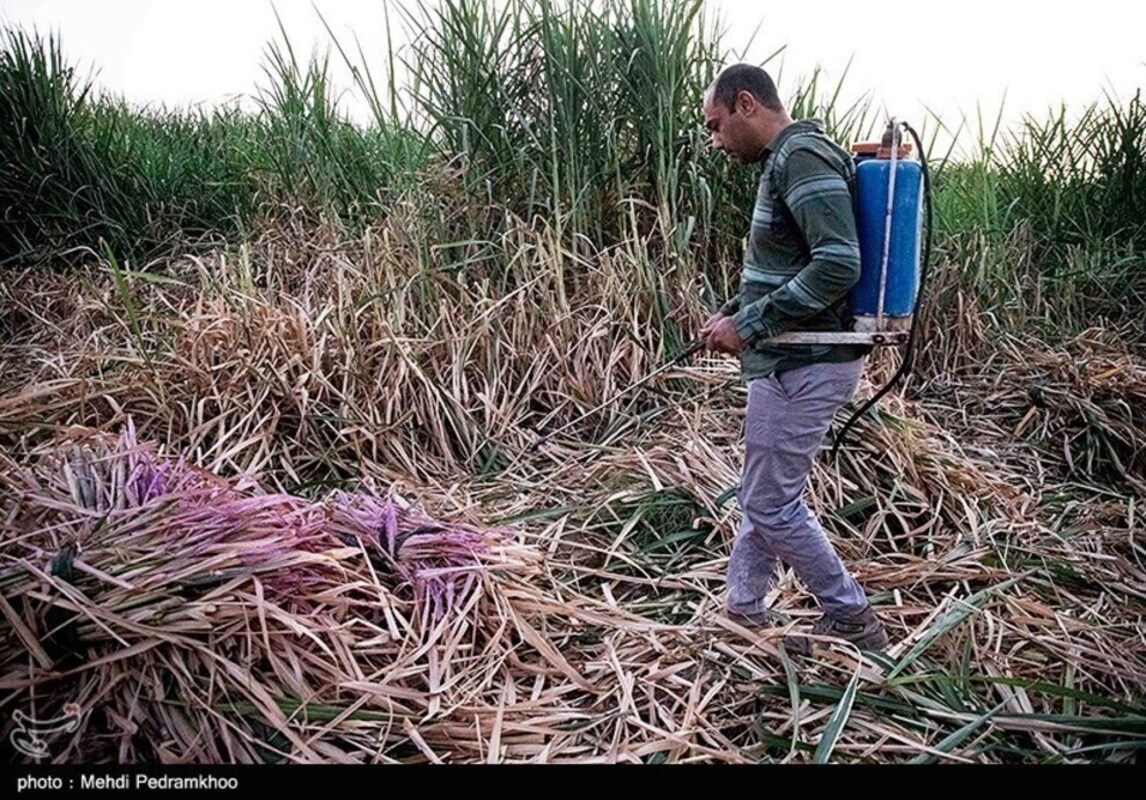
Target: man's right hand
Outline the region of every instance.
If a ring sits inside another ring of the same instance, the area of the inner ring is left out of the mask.
[[[705,340],[705,346],[712,351],[712,345],[708,343],[708,337],[724,318],[725,315],[717,312],[710,317],[700,328],[700,338]]]
[[[707,339],[710,333],[725,316],[724,314],[717,312],[710,317],[703,325],[699,333],[700,338]]]
[[[708,349],[737,357],[742,351],[744,344],[739,335],[732,316],[721,316],[708,334],[706,340]]]

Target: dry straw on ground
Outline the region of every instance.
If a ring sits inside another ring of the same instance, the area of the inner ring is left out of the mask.
[[[0,608],[8,624],[0,637],[1,713],[55,714],[69,701],[85,709],[82,729],[51,741],[56,762],[918,761],[1127,760],[1146,742],[1143,543],[1141,533],[1143,362],[1128,346],[1093,335],[1055,347],[993,336],[960,349],[960,366],[910,399],[889,395],[834,462],[818,463],[808,497],[889,625],[893,647],[881,657],[828,641],[813,660],[792,659],[779,645],[784,632],[813,618],[814,604],[790,573],[780,575],[772,600],[781,617],[774,629],[746,630],[721,615],[724,561],[738,519],[734,502],[742,394],[731,362],[700,357],[532,454],[534,431],[554,429],[655,368],[666,353],[650,326],[652,288],[626,281],[625,252],[583,267],[584,279],[557,292],[548,260],[567,257],[541,235],[518,232],[510,277],[415,272],[399,231],[379,231],[358,252],[272,235],[238,257],[183,263],[164,284],[128,274],[117,284],[101,264],[84,278],[16,275],[2,295],[7,342],[0,351]],[[682,298],[672,315],[695,324],[700,313]]]

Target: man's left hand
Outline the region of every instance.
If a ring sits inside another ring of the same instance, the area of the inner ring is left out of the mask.
[[[731,316],[727,316],[720,319],[708,334],[706,341],[707,349],[713,350],[735,356],[739,354],[743,348],[743,342],[738,333]]]

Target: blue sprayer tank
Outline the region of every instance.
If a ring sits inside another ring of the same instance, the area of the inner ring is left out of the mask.
[[[908,159],[908,148],[899,144],[894,165],[894,185],[889,184],[892,173],[891,144],[893,127],[889,126],[881,146],[873,155],[871,146],[856,145],[856,206],[858,233],[861,255],[861,277],[849,294],[856,331],[871,331],[905,329],[910,326],[919,284],[923,194],[922,171],[919,161]],[[882,311],[883,319],[879,321],[881,277],[885,238],[888,242],[886,278]],[[887,230],[889,188],[892,193],[892,216],[889,236]]]

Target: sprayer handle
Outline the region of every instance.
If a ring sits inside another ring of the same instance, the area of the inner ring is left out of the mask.
[[[669,364],[675,364],[682,361],[705,348],[706,342],[706,338],[700,338],[692,342],[680,353],[670,360]]]

